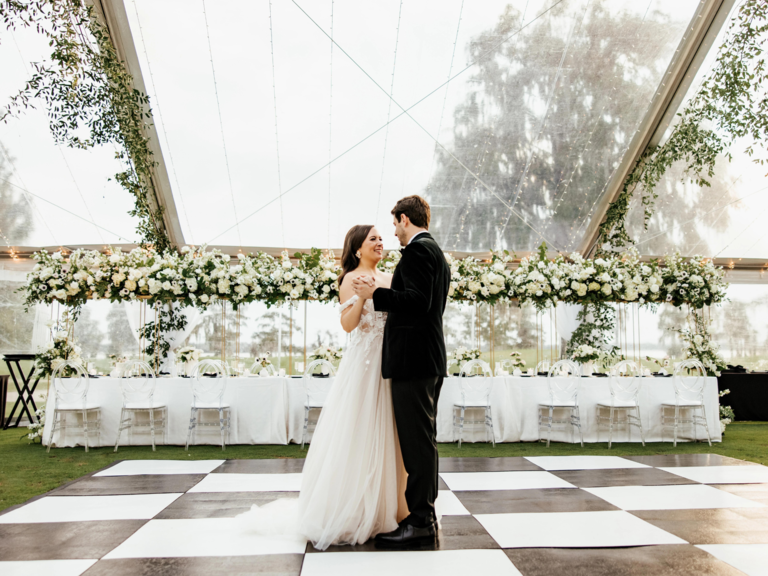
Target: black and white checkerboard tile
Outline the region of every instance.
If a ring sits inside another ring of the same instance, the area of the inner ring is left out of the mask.
[[[549,575],[559,573],[594,575],[768,574],[768,468],[716,455],[631,457],[593,456],[440,459],[441,479],[438,507],[443,519],[437,544],[408,550],[378,550],[373,543],[318,552],[301,540],[252,536],[239,529],[235,516],[256,505],[282,497],[297,497],[303,460],[124,461],[0,514],[0,574],[5,576],[51,574],[58,576],[97,575],[300,574],[306,576],[451,575]]]

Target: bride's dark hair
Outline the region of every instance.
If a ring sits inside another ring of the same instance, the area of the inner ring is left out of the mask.
[[[350,272],[356,269],[360,263],[360,259],[356,256],[356,252],[360,249],[368,234],[374,226],[372,225],[354,225],[347,233],[345,238],[341,262],[342,267],[342,271],[338,279],[338,285],[341,287],[344,277]]]

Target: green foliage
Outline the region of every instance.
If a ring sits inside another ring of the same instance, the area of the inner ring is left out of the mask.
[[[173,302],[160,307],[157,316],[157,321],[150,321],[145,324],[143,328],[139,330],[140,335],[147,343],[144,353],[148,356],[149,361],[156,373],[157,373],[163,360],[167,358],[168,353],[170,350],[170,343],[165,339],[165,335],[171,332],[184,330],[187,325],[187,318],[181,311],[181,307],[178,306],[174,307]]]
[[[566,354],[571,358],[580,346],[590,346],[601,351],[600,358],[602,366],[613,365],[618,359],[619,348],[612,344],[616,315],[612,304],[604,302],[593,302],[584,304],[578,314],[577,319],[580,323],[573,333],[566,347]]]
[[[0,3],[0,15],[6,28],[13,30],[17,27],[33,28],[48,39],[51,50],[49,60],[33,64],[34,72],[23,88],[10,100],[7,111],[0,119],[18,115],[41,100],[46,108],[51,132],[56,142],[74,148],[85,149],[107,144],[116,144],[117,158],[122,161],[125,170],[115,175],[115,180],[135,198],[135,207],[128,213],[139,219],[138,231],[144,244],[152,245],[161,251],[171,246],[163,225],[162,209],[154,209],[150,201],[153,191],[151,175],[155,163],[145,131],[151,116],[148,96],[133,87],[133,78],[119,58],[106,29],[94,15],[93,8],[82,0],[40,0],[28,2],[5,0]]]
[[[768,137],[768,96],[765,89],[768,78],[763,50],[763,45],[768,29],[768,3],[763,0],[746,0],[731,23],[726,41],[720,46],[715,65],[696,94],[679,115],[679,120],[663,145],[647,149],[625,181],[621,194],[610,206],[600,227],[597,248],[599,254],[611,249],[620,250],[633,242],[625,229],[630,200],[639,191],[644,213],[644,222],[646,227],[653,213],[658,195],[655,189],[666,172],[676,163],[684,163],[683,178],[689,178],[699,186],[710,186],[709,178],[713,178],[716,160],[720,154],[731,160],[730,150],[736,139],[746,137],[763,147]],[[749,144],[745,151],[751,157],[754,153],[753,144]],[[757,157],[753,160],[761,165],[766,162],[766,157]]]

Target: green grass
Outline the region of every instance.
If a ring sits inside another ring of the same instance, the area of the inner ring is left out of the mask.
[[[229,446],[225,452],[214,446],[194,446],[187,452],[176,446],[160,446],[154,454],[149,447],[121,447],[117,454],[109,447],[93,449],[86,455],[83,448],[53,448],[49,454],[41,444],[31,444],[25,439],[20,439],[25,429],[0,430],[0,510],[25,501],[32,497],[49,491],[67,482],[104,467],[117,460],[132,459],[222,459],[301,458],[307,454],[296,445]],[[464,444],[460,450],[455,444],[440,444],[440,457],[487,457],[553,455],[614,455],[621,456],[661,454],[714,453],[768,465],[768,422],[738,422],[730,425],[722,443],[715,443],[711,448],[705,443],[681,443],[675,448],[669,443],[653,443],[645,446],[634,443],[615,443],[610,451],[605,443],[586,444],[583,449],[578,445],[554,443],[548,449],[544,444],[534,443],[497,444],[495,448],[486,444]]]

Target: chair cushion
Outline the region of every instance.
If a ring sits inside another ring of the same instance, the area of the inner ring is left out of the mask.
[[[83,409],[88,410],[96,410],[101,408],[101,406],[97,404],[89,402],[86,402],[85,406],[81,403],[57,403],[56,408],[57,411],[82,411]]]
[[[227,404],[223,404],[219,405],[218,403],[198,403],[192,407],[199,409],[213,409],[218,410],[219,408],[224,409],[228,409],[231,407]]]
[[[696,407],[703,406],[703,402],[692,400],[685,400],[678,404],[668,403],[663,403],[662,406],[667,407],[674,408],[675,406],[682,407]]]
[[[548,407],[556,408],[566,408],[571,407],[569,408],[577,407],[576,403],[572,401],[568,402],[557,402],[552,403],[540,403],[539,406],[540,407],[550,408]]]
[[[610,408],[612,405],[615,408],[634,408],[638,406],[636,402],[630,401],[617,401],[612,404],[608,403],[598,403],[597,406],[605,408]]]
[[[475,401],[476,402],[470,401],[463,404],[459,403],[455,403],[454,406],[456,408],[488,408],[491,406],[483,402]]]
[[[153,405],[148,403],[136,402],[135,402],[125,404],[125,409],[130,410],[147,410],[151,409],[158,410],[162,410],[168,407],[164,405]]]

